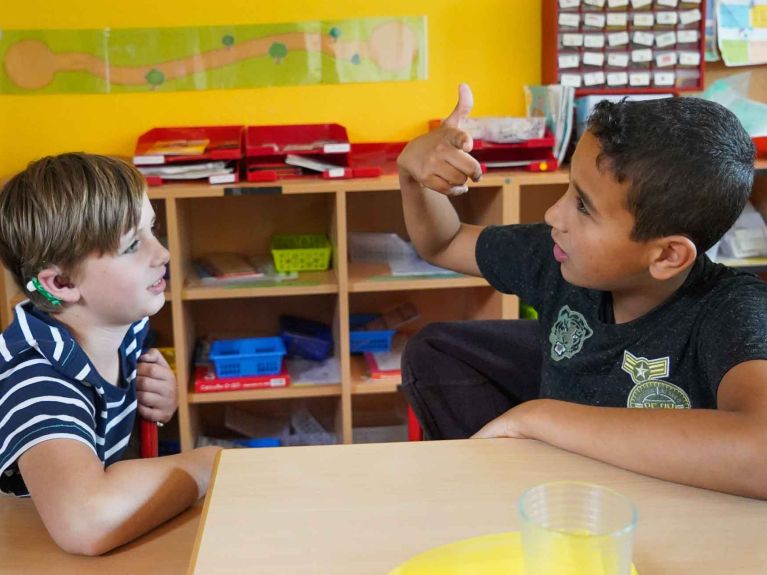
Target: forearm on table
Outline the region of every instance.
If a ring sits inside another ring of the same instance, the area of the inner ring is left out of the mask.
[[[520,415],[519,424],[523,435],[577,453],[637,472],[680,483],[757,498],[767,499],[767,425],[757,418],[741,412],[706,409],[682,410],[610,408],[588,406],[553,400],[535,400]]]
[[[93,446],[74,435],[51,438],[25,448],[18,459],[19,471],[43,523],[53,539],[63,550],[77,554],[98,555],[134,539],[189,507],[207,490],[216,457],[220,448],[207,447],[160,458],[128,460],[105,467]]]
[[[207,491],[214,459],[218,450],[214,448],[205,448],[165,457],[118,462],[105,470],[101,506],[109,508],[109,512],[101,515],[104,522],[99,531],[105,534],[104,547],[112,548],[131,540],[176,515],[194,503]]]

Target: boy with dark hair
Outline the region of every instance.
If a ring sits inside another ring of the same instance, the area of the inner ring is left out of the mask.
[[[408,343],[403,359],[403,388],[429,438],[486,437],[533,438],[635,471],[681,483],[767,499],[767,286],[755,277],[711,262],[704,254],[735,221],[749,197],[753,182],[754,146],[733,114],[717,104],[692,98],[598,104],[572,158],[568,191],[547,211],[544,224],[478,227],[461,223],[447,196],[466,191],[466,179],[480,179],[480,165],[469,155],[473,141],[459,126],[472,108],[471,91],[462,84],[457,107],[441,128],[409,143],[398,160],[407,231],[421,255],[437,265],[483,277],[500,292],[517,294],[539,311],[539,322],[483,321],[430,324]]]
[[[31,299],[16,305],[14,322],[0,335],[0,490],[19,496],[31,496],[46,528],[59,546],[72,553],[98,555],[137,537],[185,509],[205,493],[217,448],[205,448],[163,458],[120,461],[132,431],[137,412],[151,421],[166,422],[176,409],[176,383],[171,369],[156,349],[142,353],[149,317],[163,307],[168,252],[153,235],[154,213],[141,175],[129,164],[107,157],[85,154],[65,154],[41,159],[8,181],[0,194],[0,257],[19,287]]]

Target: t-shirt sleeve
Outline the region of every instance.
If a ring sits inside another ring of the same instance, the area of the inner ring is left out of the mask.
[[[65,438],[79,441],[91,447],[96,454],[95,413],[92,401],[82,389],[63,379],[51,369],[41,369],[40,360],[28,359],[6,370],[7,377],[0,382],[0,491],[11,492],[11,480],[18,459],[25,451],[47,440]]]
[[[501,226],[489,226],[483,230],[478,239],[476,249],[476,260],[481,273],[490,284],[500,292],[519,295],[526,303],[538,308],[543,297],[542,286],[549,285],[549,274],[559,273],[558,266],[553,266],[553,241],[550,235],[550,226],[539,224],[516,224]]]
[[[712,393],[716,396],[720,382],[727,372],[737,365],[746,361],[767,359],[767,286],[755,278],[753,283],[727,292],[727,296],[709,308],[701,323],[698,342],[699,365],[702,370],[702,374],[710,384]]]

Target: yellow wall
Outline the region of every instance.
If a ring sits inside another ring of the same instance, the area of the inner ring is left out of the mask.
[[[138,27],[194,26],[408,15],[428,16],[428,80],[415,82],[326,85],[152,94],[15,96],[0,96],[0,176],[22,169],[28,161],[47,154],[78,150],[110,154],[131,155],[137,135],[154,126],[221,124],[251,124],[337,122],[346,126],[352,141],[406,140],[425,130],[427,119],[445,116],[453,107],[459,81],[470,82],[475,94],[475,115],[519,115],[524,113],[523,85],[540,81],[540,0],[217,0],[1,0],[0,29],[64,29]]]

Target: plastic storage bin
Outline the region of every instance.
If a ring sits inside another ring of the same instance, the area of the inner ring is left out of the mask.
[[[280,337],[264,337],[213,341],[208,358],[213,362],[217,377],[232,377],[254,375],[270,375],[280,373],[283,357],[286,352],[284,344]]]
[[[320,271],[328,269],[332,250],[330,242],[325,235],[317,234],[305,234],[301,235],[289,234],[278,234],[271,237],[271,251],[274,261],[275,269],[279,272],[306,271]]]
[[[397,330],[355,330],[356,327],[360,327],[380,316],[373,314],[352,314],[350,317],[350,353],[377,352],[389,351],[391,349],[392,339]]]
[[[285,344],[288,354],[311,360],[320,361],[328,357],[332,351],[333,343],[333,335],[328,325],[321,322],[283,314],[279,319],[280,327],[280,336]]]

